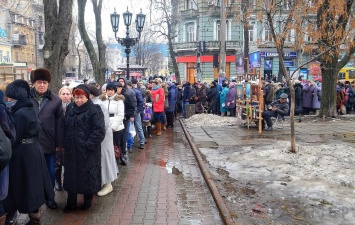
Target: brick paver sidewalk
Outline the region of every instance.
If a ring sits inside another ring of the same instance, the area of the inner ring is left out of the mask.
[[[134,148],[134,153],[129,154],[129,164],[125,167],[119,166],[120,174],[118,179],[114,184],[114,191],[108,195],[103,197],[94,197],[93,207],[88,211],[82,211],[80,208],[70,213],[63,213],[62,211],[66,202],[66,192],[57,192],[56,197],[59,207],[57,210],[46,210],[42,216],[42,223],[50,225],[63,224],[67,225],[82,224],[117,224],[121,225],[130,224],[167,224],[171,225],[178,224],[194,224],[198,225],[223,224],[216,206],[198,167],[193,154],[184,136],[180,127],[175,127],[174,130],[170,129],[164,132],[161,137],[153,136],[153,139],[149,139],[144,150],[138,150],[138,147]],[[79,207],[83,201],[80,195],[78,202]]]

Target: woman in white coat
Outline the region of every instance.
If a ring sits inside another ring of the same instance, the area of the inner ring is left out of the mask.
[[[112,182],[117,179],[117,174],[119,173],[115,158],[113,141],[112,143],[113,135],[112,130],[110,126],[109,114],[106,106],[99,98],[99,91],[95,85],[88,85],[90,92],[90,98],[93,102],[95,104],[99,105],[103,111],[105,123],[105,137],[101,144],[101,179],[102,189],[96,194],[99,196],[103,196],[108,194],[113,191]]]

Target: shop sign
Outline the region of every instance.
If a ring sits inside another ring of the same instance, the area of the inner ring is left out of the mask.
[[[284,60],[284,63],[286,67],[294,67],[294,62],[291,60]]]
[[[278,57],[278,53],[276,52],[261,52],[261,56],[264,57]],[[291,58],[297,58],[297,52],[285,52],[284,55],[284,57]]]

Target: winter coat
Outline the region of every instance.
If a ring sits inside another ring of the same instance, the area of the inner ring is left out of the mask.
[[[217,91],[217,87],[215,86],[211,86],[207,94],[207,101],[210,102],[211,102],[216,99]]]
[[[189,82],[186,82],[186,83],[183,88],[182,101],[183,102],[190,102],[191,98],[192,98],[193,92],[192,88]]]
[[[314,88],[313,97],[312,108],[317,110],[320,109],[321,103],[320,99],[319,101],[319,96],[321,96],[321,88],[317,86]]]
[[[221,105],[225,105],[226,97],[227,94],[229,90],[228,91],[228,87],[224,87],[222,90],[221,94],[220,95],[220,112],[222,113],[227,112],[227,109]]]
[[[236,92],[235,87],[233,84],[229,89],[229,91],[227,92],[225,104],[225,108],[234,108],[236,105]],[[229,102],[229,106],[228,104]]]
[[[105,135],[105,125],[104,116],[100,106],[96,105],[89,99],[87,102],[79,107],[72,103],[67,107],[65,118],[65,125],[66,133],[65,137],[64,174],[64,188],[67,192],[79,194],[93,194],[98,192],[101,188],[101,143],[104,139]]]
[[[344,88],[344,104],[346,108],[348,108],[352,107],[352,105],[349,101],[349,99],[355,95],[355,93],[353,89],[350,85],[346,86]]]
[[[122,94],[124,97],[124,110],[125,114],[124,118],[128,121],[131,117],[135,117],[136,113],[137,105],[137,101],[135,93],[132,89],[128,88],[122,90]]]
[[[220,95],[222,91],[223,87],[222,89],[222,85],[218,84],[217,85],[217,90],[216,95],[216,99],[220,99]]]
[[[172,83],[168,88],[168,98],[169,108],[166,109],[167,112],[174,112],[175,110],[177,95],[176,91],[175,84]]]
[[[337,109],[338,107],[339,109],[341,102],[342,104],[345,98],[343,89],[337,86],[336,91],[337,98],[336,101]]]
[[[11,142],[13,144],[15,140],[16,136],[16,131],[14,125],[13,119],[11,114],[6,107],[4,103],[0,103],[0,125],[2,129],[7,137]]]
[[[94,97],[96,98],[92,99],[93,103],[100,106],[104,116],[105,126],[105,137],[103,141],[101,143],[101,185],[107,184],[112,182],[117,179],[118,169],[115,157],[113,141],[113,134],[110,121],[110,116],[108,110],[99,97]],[[123,121],[124,113],[124,109],[122,109],[121,112],[121,120]],[[118,101],[121,102],[123,108],[123,100]],[[122,98],[124,98],[121,94]],[[123,122],[122,123],[123,126]]]
[[[39,118],[41,126],[41,132],[40,130],[39,140],[41,144],[43,150],[45,154],[55,154],[56,150],[56,147],[64,147],[64,117],[63,113],[62,102],[60,98],[49,90],[45,93],[41,105],[39,105],[38,97],[34,87],[31,90],[31,97],[34,107],[34,109]]]
[[[303,107],[312,108],[313,105],[312,104],[314,88],[316,87],[306,84],[303,87],[303,99],[302,97],[303,103]]]
[[[124,99],[125,99],[123,95],[118,95],[116,94],[110,97],[109,97],[105,94],[99,97],[103,104],[106,108],[108,112],[109,116],[110,126],[113,131],[119,131],[123,129],[124,129],[124,122],[123,124],[124,116]]]
[[[196,93],[197,100],[196,101],[195,112],[198,113],[202,113],[204,112],[203,105],[204,107],[207,99],[206,95],[206,91],[205,86],[201,86],[201,88],[198,88],[198,89]]]
[[[144,102],[141,92],[137,89],[133,88],[132,89],[130,89],[134,91],[137,103],[136,113],[139,114],[143,112]]]
[[[164,112],[164,102],[165,98],[164,89],[160,87],[154,90],[152,89],[151,91],[153,103],[153,112]],[[157,102],[156,99],[156,95],[159,95],[159,99]]]
[[[303,87],[301,83],[299,83],[294,85],[295,95],[295,113],[296,115],[304,113],[303,112],[303,103],[302,105],[303,99]]]
[[[276,106],[277,108],[276,113],[277,111],[278,117],[279,117],[283,118],[286,114],[287,116],[289,112],[289,106],[288,102],[281,103],[280,100],[279,100],[272,102],[270,105],[271,107]]]
[[[4,200],[6,205],[13,210],[17,210],[21,213],[29,213],[34,211],[41,207],[45,203],[47,199],[54,199],[54,192],[42,148],[38,138],[40,134],[41,126],[36,112],[31,99],[24,99],[18,101],[11,110],[13,116],[16,132],[16,139],[12,149],[12,157],[9,166],[9,190],[7,198]],[[22,139],[33,138],[32,142],[26,143],[21,143]]]
[[[273,100],[274,95],[273,91],[273,87],[269,84],[270,85],[265,86],[264,91],[265,89],[265,100],[266,102],[270,102],[270,104]]]

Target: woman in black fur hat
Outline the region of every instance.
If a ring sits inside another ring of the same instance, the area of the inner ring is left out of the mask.
[[[13,211],[17,210],[21,213],[28,213],[32,224],[40,224],[40,215],[38,210],[42,205],[46,203],[46,199],[50,198],[54,198],[54,193],[43,152],[39,143],[38,136],[41,129],[37,115],[33,108],[33,104],[30,98],[30,88],[27,82],[23,80],[16,80],[10,83],[6,89],[6,95],[10,104],[16,131],[16,138],[14,143],[12,157],[9,166],[9,191],[6,200],[7,206]]]

